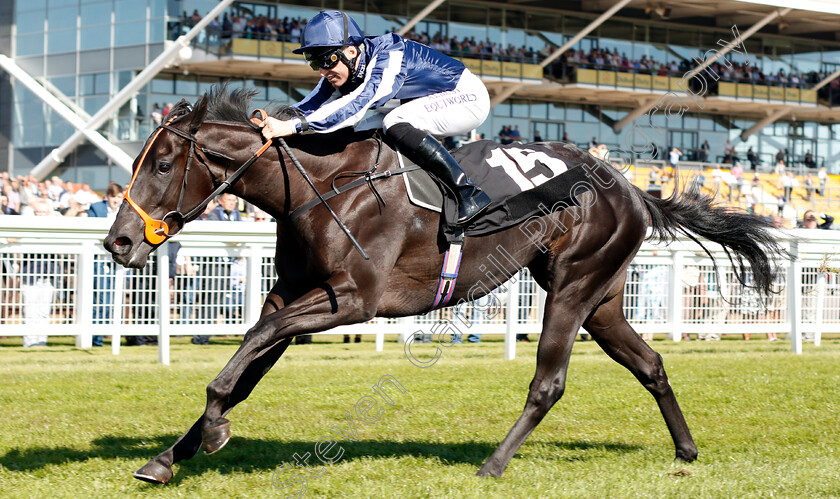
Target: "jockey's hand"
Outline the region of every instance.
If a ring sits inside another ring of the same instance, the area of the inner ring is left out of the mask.
[[[271,140],[275,138],[287,137],[296,134],[296,129],[295,125],[291,120],[284,121],[271,117],[267,117],[262,123],[262,134],[266,139]]]

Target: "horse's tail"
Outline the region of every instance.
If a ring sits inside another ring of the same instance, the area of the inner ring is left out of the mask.
[[[749,265],[753,275],[751,286],[766,296],[773,292],[774,274],[777,270],[776,258],[789,256],[788,252],[780,246],[770,230],[771,226],[762,219],[740,210],[715,204],[713,198],[701,194],[697,188],[690,186],[687,190],[663,200],[638,189],[649,212],[652,229],[651,238],[662,242],[672,242],[680,232],[693,240],[711,257],[716,271],[718,266],[712,254],[695,236],[701,237],[721,245],[732,263],[738,280],[744,285],[745,260]]]

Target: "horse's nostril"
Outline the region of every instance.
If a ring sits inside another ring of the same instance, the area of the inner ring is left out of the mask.
[[[110,252],[116,255],[121,255],[126,253],[131,250],[132,244],[131,239],[122,235],[121,237],[111,239],[107,239],[104,243],[105,248]]]
[[[125,246],[130,246],[131,242],[129,238],[122,236],[124,237],[120,237],[116,238],[113,242],[113,247],[118,248]]]

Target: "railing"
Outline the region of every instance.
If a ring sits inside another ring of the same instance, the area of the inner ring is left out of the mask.
[[[278,41],[243,38],[222,38],[209,36],[204,38],[198,38],[193,43],[194,47],[219,58],[240,57],[259,60],[281,61],[286,63],[303,64],[305,59],[302,55],[291,52],[301,45],[297,42]],[[499,78],[505,80],[530,80],[536,82],[541,81],[543,74],[543,70],[541,66],[524,62],[521,58],[501,57],[469,52],[450,54],[464,63],[473,73],[486,78]]]
[[[53,336],[76,336],[78,347],[90,348],[93,335],[112,335],[112,352],[118,354],[121,336],[158,336],[161,363],[168,363],[170,335],[242,335],[259,318],[262,302],[274,283],[273,259],[276,234],[274,224],[257,222],[192,222],[178,238],[182,246],[176,257],[177,269],[170,272],[169,251],[157,250],[143,270],[127,270],[113,264],[101,244],[110,225],[103,219],[0,216],[0,303],[0,336],[48,335]],[[784,243],[800,260],[781,263],[777,278],[780,291],[763,307],[757,296],[739,285],[723,253],[715,252],[721,270],[716,277],[710,259],[691,241],[680,240],[665,248],[645,243],[628,270],[624,301],[625,316],[639,333],[664,335],[678,342],[683,333],[700,335],[788,333],[794,352],[801,351],[802,331],[811,334],[818,345],[821,332],[840,333],[840,278],[826,269],[837,265],[828,260],[840,247],[840,232],[814,230],[778,232]],[[398,319],[377,319],[365,324],[343,326],[320,334],[375,334],[377,350],[381,350],[386,335],[395,335],[400,342],[419,330],[430,335],[438,321],[449,320],[464,334],[475,333],[506,336],[506,359],[515,357],[515,334],[540,334],[544,293],[535,284],[526,270],[494,292],[491,304],[466,305],[454,314],[451,308],[421,316]]]
[[[669,92],[684,93],[688,91],[700,96],[713,95],[724,98],[773,103],[784,103],[808,106],[814,106],[817,102],[817,92],[806,88],[794,88],[780,84],[776,85],[765,85],[753,83],[738,83],[721,81],[704,84],[698,88],[689,88],[696,83],[692,80],[685,81],[682,74],[659,75],[642,72],[623,71],[619,68],[608,66],[600,67],[592,64],[576,65],[569,64],[561,70],[562,78],[567,79],[572,83],[614,89],[629,89],[648,92]]]

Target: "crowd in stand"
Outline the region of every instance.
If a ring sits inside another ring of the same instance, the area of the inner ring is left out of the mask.
[[[33,175],[12,177],[6,172],[1,172],[0,177],[0,189],[2,193],[0,200],[3,215],[34,215],[33,203],[38,200],[44,201],[51,214],[70,216],[87,216],[87,211],[91,204],[103,200],[100,196],[92,190],[89,184],[66,182],[56,176],[39,182]]]
[[[302,30],[308,20],[301,18],[291,18],[287,16],[282,19],[263,16],[249,16],[224,13],[221,20],[217,17],[210,22],[206,29],[208,34],[223,39],[238,38],[299,43]],[[202,19],[197,10],[190,16],[184,13],[182,22],[187,29],[191,28]],[[180,23],[172,27],[180,32]]]
[[[612,69],[624,72],[665,76],[681,76],[694,67],[699,66],[702,60],[691,61],[687,59],[680,61],[660,62],[643,55],[638,59],[629,59],[625,53],[619,54],[617,50],[606,48],[599,49],[593,48],[588,52],[572,49],[560,56],[558,61],[560,76],[569,76],[568,66],[597,69]],[[721,81],[751,83],[799,88],[810,88],[825,77],[824,73],[812,72],[805,74],[792,73],[786,74],[784,69],[780,69],[775,73],[764,73],[760,68],[753,65],[734,63],[729,64],[716,62],[709,67],[708,71],[719,75]],[[706,80],[716,81],[713,77]]]
[[[568,50],[544,70],[546,74],[562,80],[573,78],[575,67],[613,70],[625,72],[665,76],[681,76],[702,61],[685,59],[668,61],[657,61],[646,55],[633,59],[613,48],[593,48],[588,51],[572,49]],[[547,42],[539,51],[533,47],[506,45],[487,39],[482,41],[471,37],[446,36],[439,32],[431,36],[427,33],[410,30],[406,35],[407,39],[422,43],[454,57],[461,57],[538,64],[553,53],[557,47]],[[301,31],[307,22],[306,18],[273,18],[225,13],[221,19],[217,18],[210,22],[207,28],[208,34],[221,40],[239,38],[299,43]],[[749,83],[796,88],[810,88],[824,78],[825,74],[813,71],[807,73],[787,72],[783,69],[766,73],[754,65],[734,63],[729,64],[713,63],[708,70],[720,75],[720,81]],[[840,77],[824,88],[820,97],[840,99]],[[184,12],[182,23],[188,29],[202,19],[197,10],[191,16]],[[710,78],[710,85],[715,86],[718,80]],[[181,28],[180,23],[176,23],[177,29]]]

